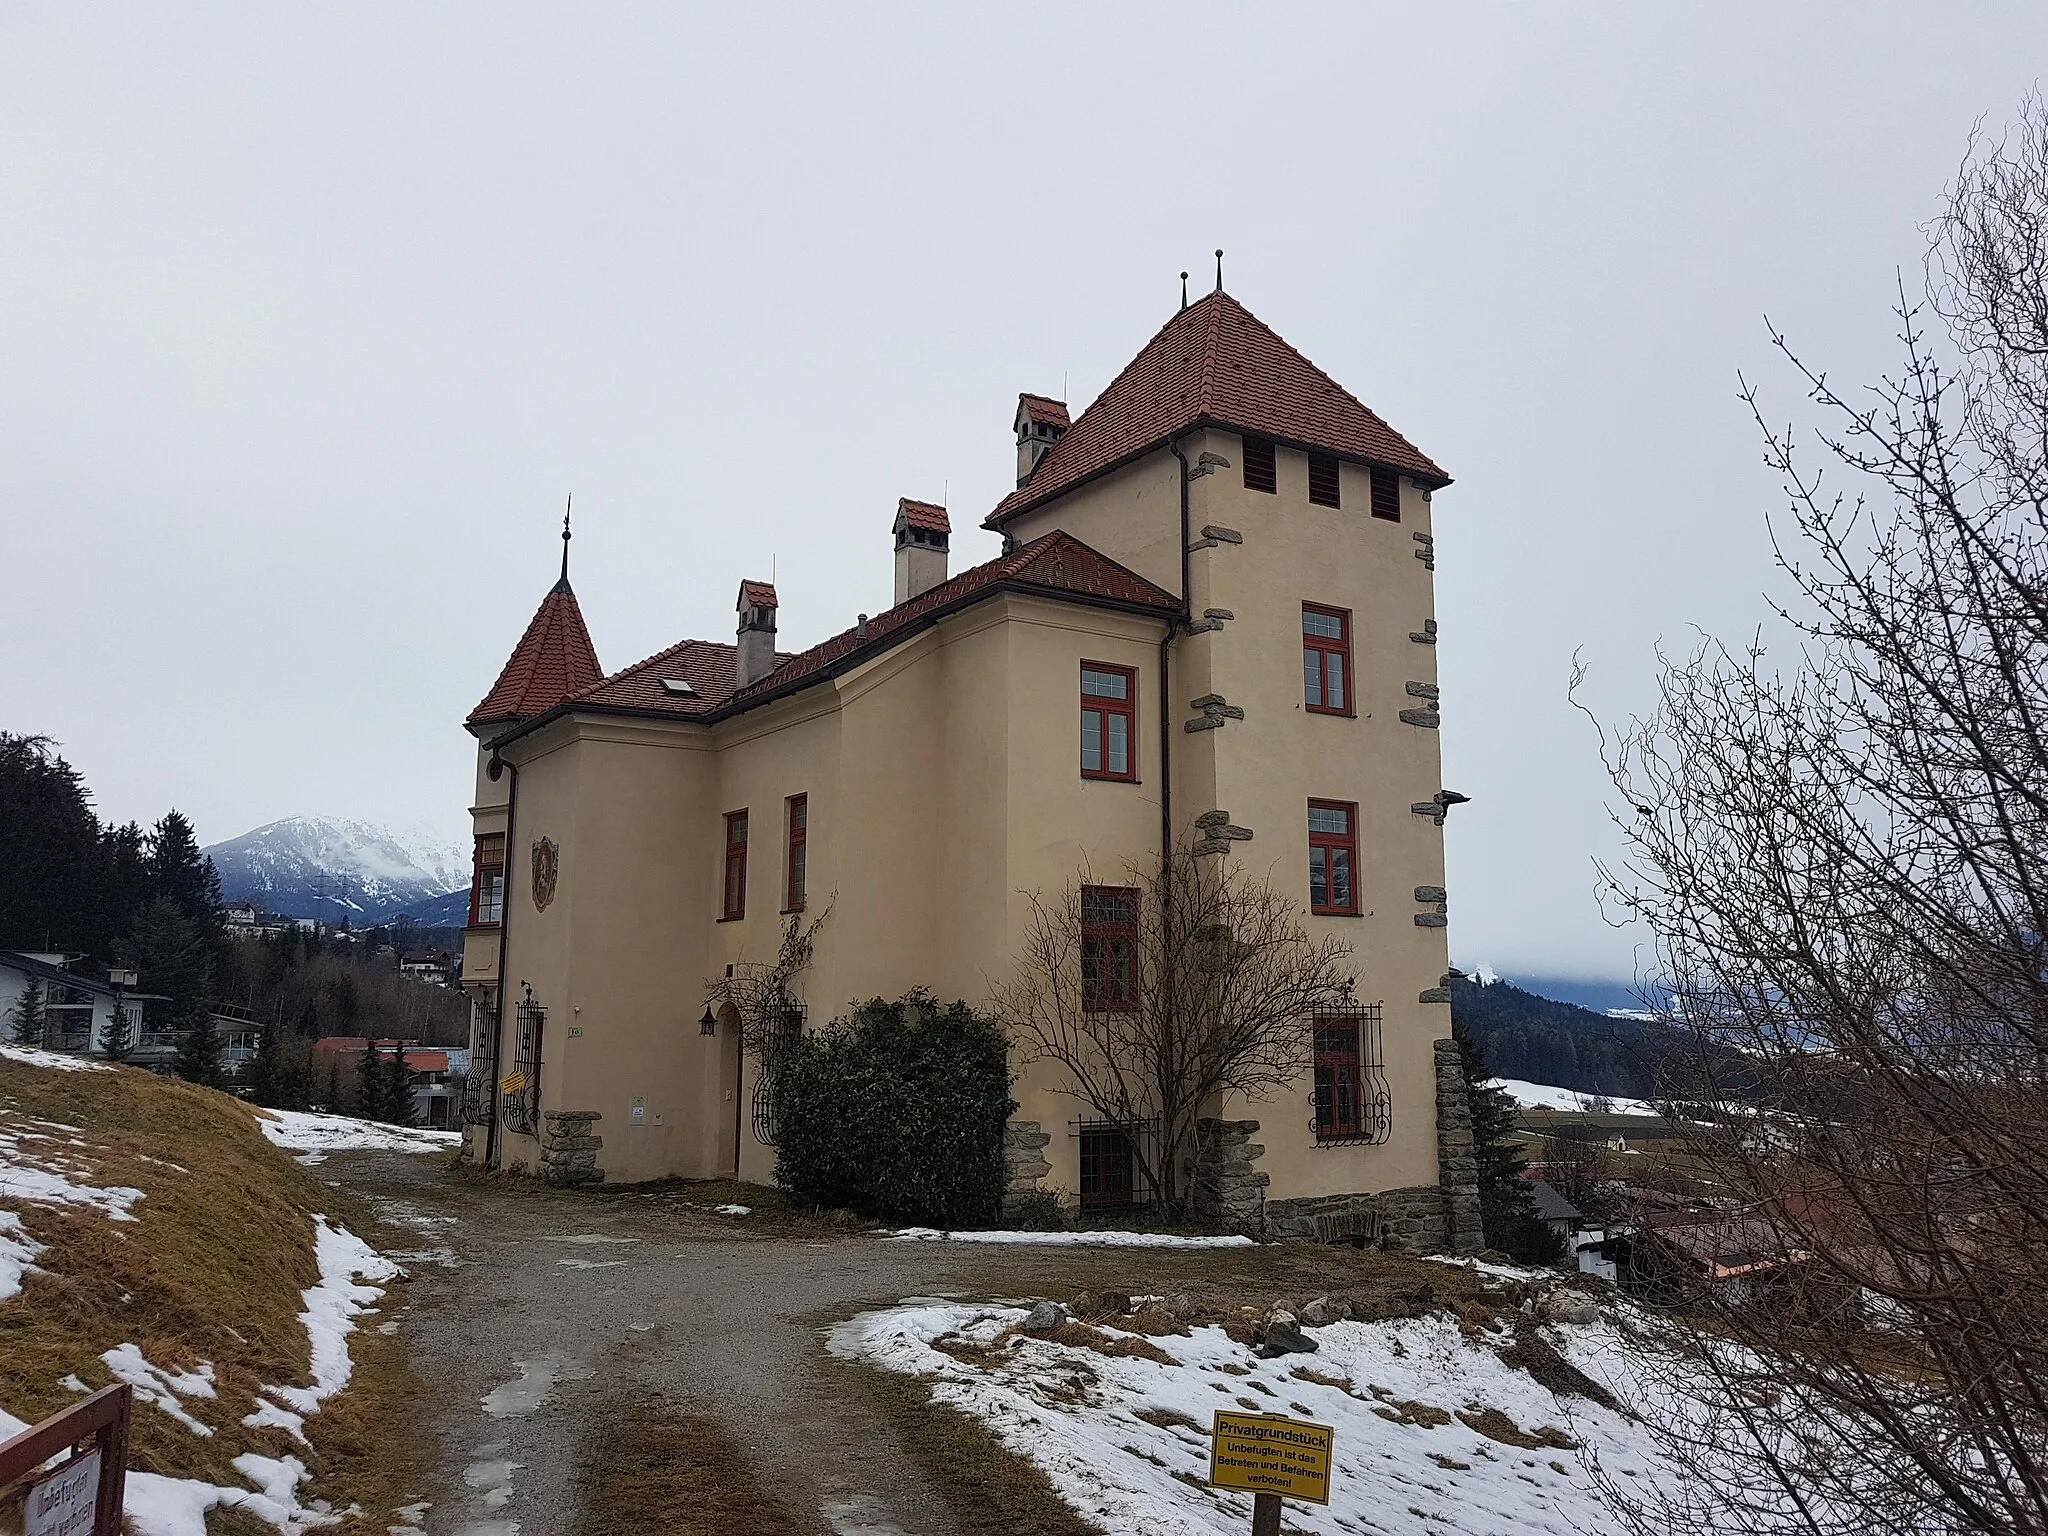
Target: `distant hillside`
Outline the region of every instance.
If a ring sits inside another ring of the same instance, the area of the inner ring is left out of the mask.
[[[1497,1076],[1562,1087],[1583,1093],[1647,1099],[1657,1093],[1656,1071],[1672,1062],[1679,1042],[1667,1027],[1651,1022],[1611,1017],[1571,1004],[1542,997],[1502,980],[1487,984],[1467,979],[1452,982],[1452,1016],[1482,1044],[1489,1069]]]
[[[462,850],[436,838],[402,833],[380,825],[332,817],[302,816],[275,822],[204,850],[213,861],[227,901],[252,901],[277,914],[366,927],[407,916],[429,925],[460,924],[466,915],[467,864]]]

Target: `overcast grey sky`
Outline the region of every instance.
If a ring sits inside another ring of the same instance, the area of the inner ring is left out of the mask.
[[[2004,123],[2048,59],[2048,6],[1365,6],[56,6],[0,4],[0,726],[54,735],[117,819],[183,807],[209,842],[298,811],[430,824],[464,837],[474,749],[461,727],[554,575],[562,497],[576,493],[575,584],[603,664],[613,670],[687,635],[727,637],[738,578],[778,573],[786,649],[807,644],[888,603],[894,498],[943,496],[970,529],[1014,475],[1009,421],[1020,388],[1087,401],[1173,310],[1181,270],[1225,246],[1230,289],[1456,476],[1436,501],[1446,783],[1475,797],[1449,823],[1454,957],[1515,972],[1627,976],[1635,940],[1599,920],[1589,858],[1609,846],[1591,731],[1564,699],[1572,651],[1584,647],[1603,712],[1646,704],[1656,643],[1753,624],[1769,577],[1762,519],[1777,499],[1734,389],[1745,368],[1789,417],[1799,397],[1765,341],[1765,311],[1840,377],[1865,377],[1890,359],[1888,300],[1977,118]],[[993,553],[992,535],[956,535],[955,569]]]

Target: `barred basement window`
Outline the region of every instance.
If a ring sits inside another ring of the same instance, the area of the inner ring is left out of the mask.
[[[1151,1206],[1157,1197],[1145,1167],[1157,1163],[1159,1132],[1155,1120],[1122,1125],[1108,1120],[1075,1120],[1071,1133],[1078,1142],[1079,1164],[1079,1200],[1083,1211],[1133,1209]]]
[[[1246,489],[1272,494],[1277,492],[1275,446],[1271,440],[1247,436],[1243,440],[1243,483]]]
[[[1311,452],[1308,455],[1308,499],[1311,504],[1334,508],[1340,507],[1340,485],[1338,461],[1333,455]]]
[[[1375,466],[1371,471],[1371,515],[1376,518],[1396,522],[1400,521],[1399,499],[1399,476],[1393,471]]]
[[[1317,1144],[1385,1144],[1391,1131],[1391,1094],[1385,1076],[1381,1038],[1381,1006],[1376,1003],[1350,1014],[1317,1015],[1312,1021],[1314,1053],[1313,1131]]]

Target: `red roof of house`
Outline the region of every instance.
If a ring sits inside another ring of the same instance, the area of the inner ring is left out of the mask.
[[[880,652],[909,637],[943,614],[1001,590],[1021,590],[1166,614],[1179,611],[1175,597],[1065,532],[1056,530],[1002,557],[970,569],[908,601],[796,655],[778,654],[776,669],[744,690],[735,690],[736,653],[733,645],[688,639],[616,674],[568,701],[572,707],[663,714],[686,720],[718,715],[792,691],[829,674],[840,662]],[[677,696],[661,687],[664,677],[688,681],[696,696]]]
[[[991,528],[1086,481],[1143,455],[1197,424],[1216,425],[1395,469],[1433,487],[1450,483],[1443,470],[1229,295],[1218,291],[1194,303],[1171,319],[1047,452],[1026,483],[1002,500],[982,525]]]
[[[469,715],[467,724],[524,719],[539,715],[601,680],[604,675],[572,590],[564,577],[548,592],[490,691]]]
[[[1054,425],[1065,428],[1070,425],[1069,411],[1065,402],[1028,393],[1019,393],[1019,414],[1029,421]]]
[[[778,602],[776,591],[772,584],[750,580],[742,580],[736,608],[756,607],[777,608]]]
[[[897,523],[931,532],[950,534],[950,524],[947,512],[943,507],[902,497],[899,502]]]

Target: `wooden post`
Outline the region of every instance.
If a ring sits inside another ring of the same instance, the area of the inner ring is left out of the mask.
[[[1255,1493],[1252,1526],[1252,1536],[1280,1536],[1282,1503],[1279,1495],[1261,1492]]]

